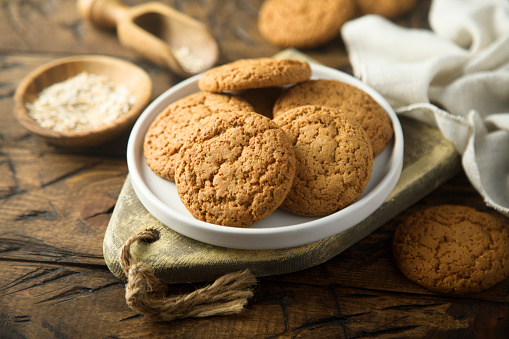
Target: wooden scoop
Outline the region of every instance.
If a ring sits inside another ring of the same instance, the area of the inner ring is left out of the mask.
[[[188,77],[212,67],[216,63],[219,53],[217,42],[203,24],[186,15],[160,3],[151,2],[132,7],[127,7],[118,0],[78,0],[78,9],[83,17],[97,26],[105,28],[116,28],[119,41],[123,46],[133,50],[157,65],[167,68],[184,77]]]

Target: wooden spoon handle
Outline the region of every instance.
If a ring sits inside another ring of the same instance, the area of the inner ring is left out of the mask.
[[[82,16],[82,17],[98,26],[108,28],[115,28],[120,20],[127,15],[130,9],[118,0],[78,0],[78,9]]]

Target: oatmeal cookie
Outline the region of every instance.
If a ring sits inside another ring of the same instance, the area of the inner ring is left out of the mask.
[[[363,192],[371,176],[373,165],[373,158],[371,146],[364,130],[353,117],[336,109],[321,106],[310,105],[299,107],[285,112],[277,116],[274,120],[288,135],[294,147],[297,160],[297,170],[292,187],[281,207],[295,214],[306,216],[321,216],[333,213],[353,203]]]
[[[149,128],[144,139],[144,153],[147,164],[153,172],[165,179],[174,180],[175,162],[178,152],[185,141],[189,136],[201,123],[206,123],[212,114],[220,112],[237,111],[251,112],[255,109],[243,99],[229,94],[219,94],[200,92],[182,98],[171,104],[163,111],[158,115]]]
[[[391,139],[393,134],[391,120],[383,108],[369,95],[357,87],[335,80],[329,80],[322,79],[318,80],[309,80],[287,89],[278,99],[274,105],[273,113],[274,117],[278,116],[281,112],[304,105],[313,105],[328,106],[353,113],[360,124],[365,130],[368,136],[375,156],[382,152]]]
[[[441,205],[431,207],[418,211],[411,215],[396,229],[393,239],[393,254],[396,265],[406,277],[425,288],[436,292],[448,294],[464,294],[480,292],[487,289],[505,279],[509,276],[509,233],[507,227],[499,220],[487,213],[478,211],[469,207],[454,205]]]
[[[258,21],[258,29],[263,38],[274,45],[281,47],[311,48],[324,44],[339,35],[340,29],[345,22],[353,18],[356,12],[355,0],[322,0],[318,2],[311,0],[267,0],[262,5],[259,12]]]
[[[291,84],[301,82],[309,79],[312,73],[311,68],[307,62],[298,60],[290,59],[256,58],[254,59],[242,59],[220,66],[211,69],[203,73],[198,82],[198,86],[202,91],[215,92],[219,92],[231,90],[239,90],[277,86]]]
[[[247,113],[233,112],[228,114],[219,113],[212,116],[207,124],[201,125],[180,150],[178,156],[175,177],[178,194],[184,205],[195,218],[207,222],[226,226],[247,227],[265,218],[280,206],[291,187],[295,173],[295,155],[292,145],[287,136],[272,120],[257,113]]]

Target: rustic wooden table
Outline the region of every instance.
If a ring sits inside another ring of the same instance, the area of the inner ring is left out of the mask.
[[[23,77],[36,67],[60,57],[81,54],[99,54],[117,56],[137,63],[149,73],[154,83],[153,98],[183,79],[143,60],[120,46],[113,31],[98,30],[80,18],[74,0],[0,0],[0,182],[0,338],[26,338],[217,337],[333,337],[346,338],[379,337],[460,337],[464,338],[507,337],[509,330],[509,279],[482,293],[463,297],[438,295],[413,284],[399,273],[391,258],[391,240],[394,229],[405,216],[423,206],[445,203],[462,204],[490,212],[462,172],[445,184],[347,250],[321,265],[294,273],[260,278],[246,310],[240,315],[180,320],[169,323],[155,323],[135,313],[125,303],[123,281],[117,279],[105,265],[102,249],[104,234],[127,173],[125,155],[127,134],[104,147],[79,152],[55,148],[28,133],[15,120],[13,114],[13,92]],[[164,2],[206,23],[220,44],[222,63],[245,57],[272,56],[279,50],[263,41],[256,29],[256,16],[262,0],[213,1],[183,0],[168,0]],[[337,39],[328,45],[304,52],[324,64],[351,73],[344,45]],[[397,21],[402,26],[426,28],[430,1],[422,0],[413,12]],[[203,285],[202,283],[169,285],[170,292],[177,294],[185,293]],[[126,1],[129,6],[140,4],[141,0]]]

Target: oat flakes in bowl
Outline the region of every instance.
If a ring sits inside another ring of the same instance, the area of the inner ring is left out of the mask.
[[[116,58],[104,56],[74,56],[53,61],[34,70],[19,85],[14,96],[15,104],[15,116],[23,127],[54,145],[69,147],[91,147],[103,144],[119,136],[132,126],[150,100],[152,89],[152,81],[146,72],[132,63]]]

